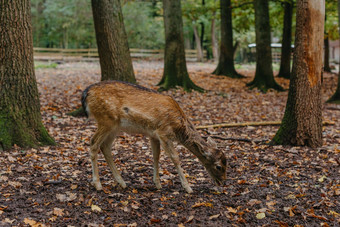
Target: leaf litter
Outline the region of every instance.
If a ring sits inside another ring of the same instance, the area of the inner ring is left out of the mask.
[[[164,226],[226,226],[230,225],[335,226],[340,222],[340,135],[340,105],[323,104],[323,120],[334,121],[334,125],[323,127],[323,147],[316,149],[300,147],[269,146],[265,144],[276,134],[278,126],[255,126],[227,128],[212,128],[199,130],[203,137],[213,136],[228,159],[226,184],[219,190],[212,184],[205,170],[195,157],[182,147],[176,146],[180,153],[182,166],[194,191],[188,195],[182,188],[176,171],[170,160],[162,152],[160,161],[162,190],[157,190],[152,181],[153,168],[152,155],[148,139],[141,135],[132,136],[124,134],[118,136],[112,148],[115,161],[128,185],[127,189],[121,189],[116,183],[102,155],[99,156],[99,169],[104,191],[97,192],[90,184],[91,178],[91,166],[88,152],[90,140],[96,127],[93,121],[86,122],[84,118],[74,118],[65,114],[80,107],[80,94],[87,86],[100,80],[100,68],[98,62],[82,63],[62,63],[55,69],[37,69],[36,73],[41,103],[41,110],[45,126],[58,144],[58,146],[23,149],[15,146],[12,150],[0,153],[0,226],[24,225],[33,226],[143,226],[147,225]],[[187,93],[180,89],[163,92],[173,96],[196,126],[223,123],[277,121],[282,120],[288,92],[278,92],[271,90],[266,94],[245,88],[245,84],[253,79],[254,69],[243,69],[239,71],[247,77],[237,80],[211,74],[216,65],[209,63],[187,63],[190,76],[196,84],[206,89],[206,93],[191,92]],[[155,85],[161,79],[163,62],[134,61],[134,70],[139,84],[152,89],[158,89]],[[337,75],[325,73],[322,93],[323,103],[334,93]],[[288,80],[275,78],[286,90],[290,84]],[[237,138],[234,140],[225,140],[220,138]]]

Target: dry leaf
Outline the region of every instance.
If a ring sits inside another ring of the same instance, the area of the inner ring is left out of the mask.
[[[95,205],[91,205],[91,210],[94,211],[101,212],[102,210],[99,206]]]
[[[209,217],[209,220],[212,220],[217,218],[221,215],[219,214],[215,214],[217,215],[213,215]]]
[[[64,209],[56,208],[54,208],[53,213],[54,215],[59,216],[63,216],[64,214],[63,210],[64,212]]]
[[[228,212],[233,213],[237,213],[237,210],[231,207],[227,207]]]
[[[266,217],[265,213],[258,213],[256,216],[257,219],[262,219]]]

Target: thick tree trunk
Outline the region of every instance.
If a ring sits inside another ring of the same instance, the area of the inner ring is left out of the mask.
[[[95,29],[102,76],[100,80],[117,80],[135,83],[136,81],[134,74],[132,62],[128,45],[127,36],[125,30],[120,2],[119,0],[92,0],[92,7]]]
[[[242,78],[242,76],[236,72],[234,65],[234,53],[233,38],[232,19],[232,15],[231,0],[220,0],[221,14],[221,40],[220,49],[219,62],[217,67],[213,73],[217,75],[222,75],[233,78]]]
[[[323,45],[323,39],[325,8],[325,0],[297,0],[297,7],[296,37],[293,66],[288,97],[285,113],[280,128],[272,141],[273,144],[294,145],[303,146],[318,147],[322,145],[322,115],[321,92],[322,61]]]
[[[331,72],[330,64],[329,59],[329,38],[327,33],[326,36],[324,39],[324,71],[327,72]]]
[[[197,61],[199,62],[203,62],[203,54],[201,42],[198,32],[198,28],[197,27],[196,22],[193,22],[193,29],[196,43],[197,53]]]
[[[255,76],[254,80],[246,85],[252,88],[258,88],[260,91],[265,92],[270,88],[278,90],[283,90],[281,86],[276,83],[274,79],[272,65],[271,40],[269,15],[268,0],[254,0],[255,16],[256,42],[256,69]]]
[[[164,65],[164,69],[163,76],[161,80],[158,85],[160,86],[160,90],[167,90],[171,88],[176,88],[176,86],[182,86],[184,90],[188,90],[195,89],[193,90],[203,91],[203,89],[194,84],[189,77],[187,70],[186,63],[184,46],[183,31],[183,26],[181,8],[181,4],[180,0],[163,0],[164,17],[165,35],[166,40],[165,44]]]
[[[293,3],[291,2],[284,2],[284,20],[283,35],[281,53],[281,57],[280,68],[279,72],[278,77],[282,77],[288,79],[290,79],[291,67],[291,43],[292,37],[291,39],[292,33],[292,25],[293,7]]]
[[[0,60],[1,64],[0,71],[0,149],[9,149],[15,144],[22,147],[35,147],[39,145],[50,145],[55,144],[53,140],[48,134],[42,123],[40,111],[39,97],[34,70],[32,33],[31,20],[31,6],[29,0],[14,1],[0,0],[0,31],[1,35],[0,42]]]

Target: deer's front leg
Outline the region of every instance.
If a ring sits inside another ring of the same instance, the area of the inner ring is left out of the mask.
[[[91,146],[90,153],[91,162],[92,166],[92,180],[91,184],[97,189],[95,190],[102,190],[102,186],[100,182],[98,166],[98,156],[99,148],[94,146]]]
[[[153,173],[153,180],[155,184],[157,189],[161,189],[162,186],[161,186],[159,174],[159,166],[160,148],[160,142],[159,140],[154,138],[150,138],[152,151],[153,153],[153,161],[154,159],[153,166],[154,166]]]
[[[161,139],[161,143],[166,153],[170,158],[174,164],[180,177],[181,183],[183,187],[188,193],[192,193],[193,191],[190,186],[183,172],[183,170],[180,165],[180,162],[178,154],[173,145],[171,141],[167,139]]]
[[[111,152],[111,148],[113,140],[115,136],[115,133],[113,133],[108,136],[108,137],[103,143],[101,147],[101,149],[104,155],[105,159],[109,166],[109,167],[111,170],[115,179],[120,185],[122,188],[126,188],[126,184],[125,182],[121,176],[113,160],[113,157]]]

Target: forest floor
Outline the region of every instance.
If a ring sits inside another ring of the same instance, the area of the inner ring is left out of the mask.
[[[161,174],[162,190],[157,190],[152,182],[153,166],[149,140],[141,135],[132,136],[124,134],[120,135],[113,145],[113,150],[115,161],[128,185],[127,189],[122,189],[115,183],[112,175],[101,154],[99,158],[100,175],[104,190],[98,192],[90,185],[91,177],[91,165],[89,155],[89,141],[96,127],[94,122],[65,115],[80,106],[81,93],[87,86],[100,80],[100,71],[99,63],[63,63],[54,68],[40,68],[35,70],[40,93],[41,109],[45,126],[59,145],[28,149],[21,149],[16,147],[9,152],[0,152],[0,226],[144,226],[148,225],[161,226],[340,226],[340,105],[323,104],[323,120],[334,122],[333,125],[323,127],[323,147],[316,149],[306,147],[272,146],[266,145],[278,130],[279,126],[255,126],[224,128],[211,128],[199,131],[202,135],[220,137],[216,141],[227,157],[227,179],[223,187],[217,188],[211,182],[205,170],[195,157],[181,146],[176,146],[179,151],[183,168],[194,192],[188,195],[182,187],[174,166],[162,151],[161,160]],[[245,84],[253,79],[254,68],[238,70],[247,77],[243,79],[233,79],[212,75],[215,65],[210,63],[187,63],[190,76],[196,84],[206,89],[206,93],[191,92],[187,93],[180,89],[163,92],[174,97],[191,120],[197,126],[221,123],[280,121],[283,117],[288,91],[278,92],[271,90],[265,94],[247,88]],[[134,67],[137,80],[139,84],[152,89],[158,89],[155,85],[161,79],[163,62],[135,61]],[[322,96],[323,103],[334,93],[338,75],[325,73]],[[288,80],[276,78],[279,84],[286,88],[290,85]]]

